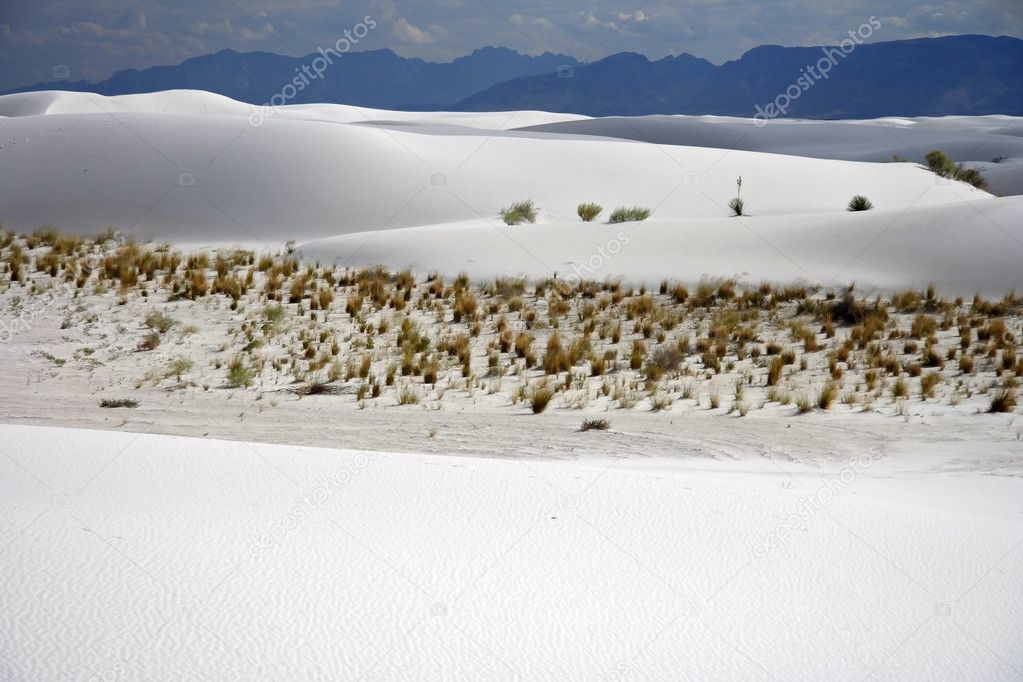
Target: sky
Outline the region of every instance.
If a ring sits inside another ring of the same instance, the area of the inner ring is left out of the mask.
[[[300,57],[332,44],[362,23],[372,26],[352,49],[389,48],[402,55],[446,62],[486,45],[510,47],[524,53],[561,52],[587,62],[621,51],[641,52],[652,59],[686,52],[721,64],[760,44],[801,45],[835,44],[873,16],[882,23],[871,39],[875,41],[969,33],[1023,37],[1023,0],[912,1],[906,0],[622,0],[321,0],[0,0],[0,89],[60,79],[100,81],[120,69],[179,63],[185,59],[227,48],[239,51],[268,51]]]

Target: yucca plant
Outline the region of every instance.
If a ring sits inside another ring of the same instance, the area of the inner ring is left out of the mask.
[[[613,223],[636,222],[646,220],[650,215],[650,210],[642,207],[618,207],[611,215],[609,222]]]
[[[583,203],[578,206],[577,213],[584,222],[592,222],[602,212],[603,208],[599,205],[595,203]]]
[[[533,200],[525,200],[514,203],[508,208],[502,209],[500,213],[502,219],[508,226],[518,225],[524,222],[535,223],[537,215],[537,213]]]
[[[867,211],[873,208],[873,204],[867,197],[860,195],[856,195],[848,202],[847,210],[851,212]]]

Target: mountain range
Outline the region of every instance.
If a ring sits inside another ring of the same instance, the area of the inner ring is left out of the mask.
[[[847,53],[828,47],[759,46],[745,53],[741,58],[718,65],[685,53],[653,61],[642,55],[625,51],[585,65],[565,54],[523,55],[506,48],[486,47],[446,64],[401,57],[388,49],[347,53],[286,101],[291,104],[317,102],[340,103],[387,109],[488,111],[532,109],[600,116],[662,114],[771,115],[771,104],[784,106],[783,116],[818,119],[997,114],[1023,115],[1023,39],[960,34],[946,37],[860,44]],[[319,54],[298,58],[262,52],[244,53],[225,50],[175,65],[120,71],[100,83],[57,81],[9,91],[70,90],[117,95],[176,89],[203,89],[253,104],[267,103]],[[823,63],[826,58],[832,63],[826,76],[808,68]]]

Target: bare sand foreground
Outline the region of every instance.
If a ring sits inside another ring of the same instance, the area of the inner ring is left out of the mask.
[[[435,679],[448,676],[481,679],[1015,679],[1019,678],[1023,517],[1021,478],[978,471],[952,448],[935,445],[924,453],[870,454],[836,468],[755,457],[741,462],[590,455],[575,462],[379,453],[93,431],[0,425],[0,574],[2,673],[5,679]]]

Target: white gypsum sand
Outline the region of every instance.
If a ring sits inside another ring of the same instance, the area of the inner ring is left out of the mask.
[[[5,679],[179,678],[311,678],[433,679],[443,676],[501,679],[685,678],[774,679],[1015,679],[1023,652],[1015,627],[1023,616],[1020,479],[937,469],[964,453],[940,448],[877,459],[869,452],[843,466],[816,468],[759,459],[704,465],[637,458],[593,458],[574,463],[389,454],[2,425],[0,475],[2,597],[8,626],[0,629]]]
[[[902,150],[939,148],[987,173],[997,194],[1017,194],[1020,119],[989,117],[842,122],[772,121],[765,128],[720,116],[599,119],[539,112],[407,113],[331,105],[285,106],[252,125],[253,108],[206,92],[174,91],[113,98],[58,92],[0,96],[0,518],[0,679],[434,679],[445,677],[484,679],[1015,679],[1021,673],[1023,428],[1015,401],[1023,372],[1021,280],[1023,197],[997,197],[908,163],[877,163]],[[503,225],[498,211],[524,198],[536,201],[537,224]],[[67,240],[42,225],[85,236],[112,227],[144,242]],[[616,225],[602,223],[618,205],[650,208],[650,220]],[[605,207],[596,223],[580,223],[575,206],[593,200]],[[728,218],[739,175],[749,216]],[[852,195],[867,195],[876,208],[856,214],[845,211]]]

